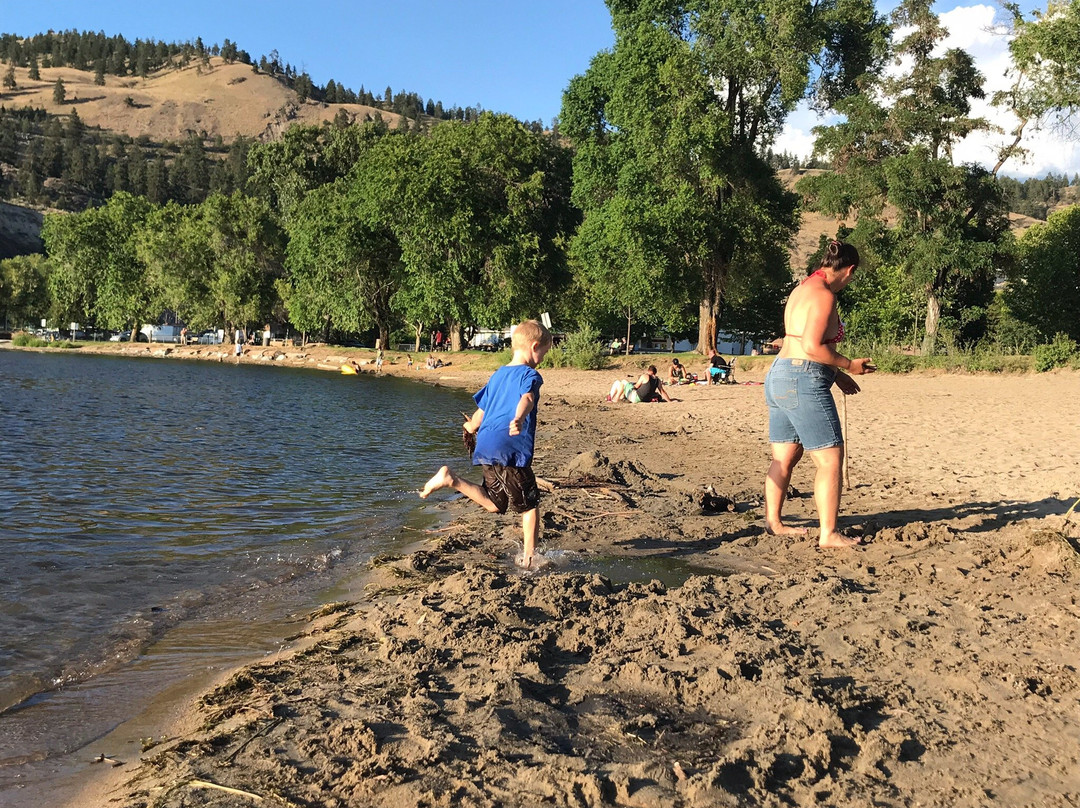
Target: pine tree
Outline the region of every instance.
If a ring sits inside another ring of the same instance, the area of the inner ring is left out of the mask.
[[[103,58],[96,61],[95,70],[94,84],[98,86],[105,86],[105,62]]]
[[[54,83],[53,96],[54,103],[61,105],[65,102],[66,92],[62,78],[57,78],[55,85]]]
[[[3,85],[5,89],[12,90],[17,88],[14,71],[14,64],[9,64],[9,67],[3,78]]]
[[[37,58],[36,55],[31,55],[30,60],[28,78],[31,80],[41,80]]]

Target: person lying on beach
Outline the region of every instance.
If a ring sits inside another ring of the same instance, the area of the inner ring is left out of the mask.
[[[458,476],[445,465],[425,484],[419,494],[422,499],[442,488],[453,488],[491,513],[505,513],[509,508],[522,515],[523,553],[515,562],[526,570],[533,566],[539,527],[538,507],[539,491],[531,466],[534,450],[539,394],[543,380],[536,368],[552,346],[552,335],[545,326],[535,320],[526,320],[514,329],[512,339],[513,359],[495,372],[484,387],[474,397],[477,408],[464,424],[464,431],[476,437],[471,462],[483,466],[483,483],[479,485]]]
[[[673,400],[668,393],[661,380],[657,375],[657,368],[651,364],[635,383],[619,380],[614,381],[607,397],[608,401],[615,402],[624,400],[630,403],[652,402],[661,400],[670,402]]]

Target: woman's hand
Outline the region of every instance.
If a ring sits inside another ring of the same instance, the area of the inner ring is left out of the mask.
[[[849,376],[844,372],[838,370],[834,380],[834,382],[841,392],[847,395],[853,395],[860,392],[860,386]]]
[[[872,363],[870,358],[850,359],[849,367],[844,369],[849,375],[861,375],[874,372],[876,368]]]

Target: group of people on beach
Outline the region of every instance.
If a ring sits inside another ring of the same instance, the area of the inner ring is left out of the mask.
[[[775,535],[806,535],[806,529],[785,525],[781,514],[794,467],[807,452],[816,466],[814,497],[820,523],[819,546],[825,548],[851,547],[860,541],[837,530],[844,450],[843,434],[831,388],[834,384],[846,395],[859,393],[859,386],[852,377],[875,371],[870,358],[848,358],[836,350],[845,333],[837,311],[836,294],[850,283],[860,262],[856,247],[838,240],[830,243],[819,267],[791,292],[784,310],[785,338],[764,382],[772,458],[765,482],[766,530]],[[476,409],[463,425],[463,437],[475,464],[483,467],[483,481],[479,484],[466,480],[444,465],[418,492],[423,499],[442,487],[455,489],[491,513],[505,513],[509,508],[522,517],[523,552],[515,561],[526,570],[535,566],[539,519],[539,490],[531,466],[534,448],[539,393],[543,380],[536,368],[552,346],[552,334],[543,324],[530,319],[517,326],[512,335],[513,356],[474,397]],[[646,401],[657,395],[671,401],[653,365],[634,383],[616,379],[608,395],[608,401]],[[719,368],[715,351],[709,350],[707,373]]]

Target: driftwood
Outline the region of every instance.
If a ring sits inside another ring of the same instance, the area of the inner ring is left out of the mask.
[[[558,480],[536,477],[538,487],[545,491],[550,492],[558,488],[593,489],[597,488],[604,489],[616,487],[625,487],[625,484],[606,480],[601,480],[589,477],[584,477],[571,480],[570,478]]]
[[[201,780],[190,780],[186,785],[192,788],[200,788],[217,790],[234,795],[247,797],[257,802],[263,801],[265,797],[255,793],[243,790],[221,785],[209,781]]]

